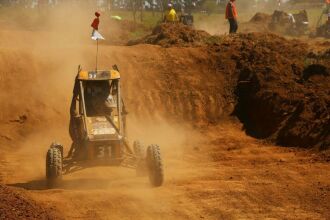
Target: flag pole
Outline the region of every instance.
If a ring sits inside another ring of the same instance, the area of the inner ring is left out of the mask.
[[[97,73],[97,68],[98,64],[97,66],[98,62],[98,39],[95,41],[97,41],[97,45],[96,58],[96,71]]]

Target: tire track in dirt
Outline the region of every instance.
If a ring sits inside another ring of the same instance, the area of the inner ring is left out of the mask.
[[[165,176],[166,180],[164,186],[157,188],[150,188],[147,178],[135,178],[135,171],[122,168],[91,168],[64,177],[63,184],[56,189],[49,190],[45,188],[43,176],[39,176],[34,172],[17,172],[17,167],[27,163],[17,153],[13,153],[8,165],[2,169],[8,177],[5,183],[18,187],[28,189],[31,197],[35,200],[59,210],[65,219],[183,219],[226,219],[249,218],[260,219],[264,218],[291,219],[326,219],[329,214],[329,207],[327,202],[330,183],[328,177],[329,164],[320,160],[316,156],[312,157],[301,150],[276,147],[265,144],[246,136],[239,130],[239,126],[231,122],[204,131],[204,137],[198,137],[201,133],[188,133],[182,137],[182,142],[162,143],[165,165]],[[165,125],[163,133],[152,126],[148,130],[161,142],[184,130],[178,128]],[[6,174],[7,167],[12,167],[17,173],[11,176]],[[165,130],[172,134],[164,135]],[[42,153],[36,157],[43,157]],[[189,130],[185,127],[184,132]]]

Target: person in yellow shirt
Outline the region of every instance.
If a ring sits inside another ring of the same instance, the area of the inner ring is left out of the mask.
[[[179,20],[176,12],[172,4],[168,4],[168,10],[165,16],[165,22],[177,22]]]

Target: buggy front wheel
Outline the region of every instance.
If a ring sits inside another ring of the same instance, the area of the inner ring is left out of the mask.
[[[149,178],[151,185],[157,187],[162,185],[163,183],[164,178],[163,167],[160,151],[160,149],[158,145],[150,145],[147,150],[147,155],[146,159],[149,177]]]
[[[61,179],[62,175],[62,153],[60,149],[56,147],[52,147],[47,151],[46,158],[46,173],[47,183],[49,187],[50,187],[57,183],[57,181]]]

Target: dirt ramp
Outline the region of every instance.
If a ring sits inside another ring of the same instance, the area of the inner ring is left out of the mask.
[[[60,86],[62,90],[65,83],[57,84],[56,74],[58,73],[54,67],[54,63],[44,59],[36,54],[30,53],[24,50],[12,49],[3,48],[0,53],[0,90],[2,91],[0,95],[0,105],[1,109],[0,118],[0,140],[1,148],[10,148],[15,145],[14,143],[21,140],[41,126],[44,126],[49,123],[55,124],[56,122],[63,121],[62,118],[65,117],[65,113],[61,113],[57,104],[62,103],[64,99],[59,98],[61,91],[57,90]]]
[[[154,120],[158,118],[164,118],[169,121],[174,122],[186,122],[194,124],[199,124],[216,123],[224,116],[229,104],[225,96],[225,79],[223,75],[219,74],[214,74],[214,63],[209,58],[209,51],[204,48],[188,48],[182,47],[164,48],[152,45],[136,45],[136,46],[121,48],[112,48],[108,55],[104,58],[104,62],[111,58],[120,68],[122,76],[124,100],[129,114],[137,117],[143,120],[147,119]],[[141,51],[147,51],[142,54]]]

